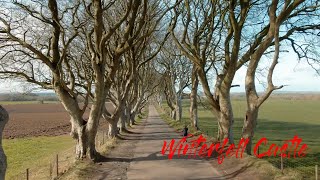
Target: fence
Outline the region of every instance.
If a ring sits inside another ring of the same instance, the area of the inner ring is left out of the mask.
[[[283,158],[280,156],[272,157],[274,156],[268,157],[264,156],[262,159],[266,160],[270,163],[275,167],[281,170],[282,174],[283,173],[287,170],[289,170],[297,172],[301,175],[303,179],[313,179],[318,180],[320,172],[319,171],[319,167],[320,161],[319,157],[315,157],[318,155],[311,154],[307,154],[305,157],[299,158],[300,157],[295,158],[291,157],[292,158]],[[206,130],[200,129],[205,135],[213,137],[215,136],[214,132],[210,133],[210,131]],[[257,153],[258,154],[268,151],[268,149],[263,146],[260,147],[262,148],[258,148]]]
[[[26,167],[25,171],[22,172],[13,177],[12,179],[16,180],[20,180],[27,179],[25,180],[52,179],[56,179],[67,171],[74,165],[75,161],[75,146],[73,147],[68,149],[57,153],[53,156],[49,157],[39,160],[35,160],[35,163],[37,163],[41,164],[40,167],[35,166],[31,167]],[[99,131],[96,136],[96,149],[99,151],[103,150],[103,148],[107,141],[107,136],[105,132]]]
[[[317,159],[316,155],[312,154],[307,154],[306,156],[301,158],[297,157],[298,158],[293,158],[291,154],[291,158],[283,157],[279,155],[275,157],[274,156],[268,157],[262,157],[270,163],[275,167],[281,170],[282,174],[283,173],[287,170],[291,170],[297,172],[305,179],[313,179],[318,180],[319,172],[318,166],[319,162],[319,159]],[[258,148],[258,155],[259,153],[269,150],[263,147],[264,148]]]

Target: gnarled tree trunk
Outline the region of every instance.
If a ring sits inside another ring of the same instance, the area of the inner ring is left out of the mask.
[[[118,120],[114,119],[109,121],[107,122],[109,122],[108,137],[110,138],[114,138],[118,133],[118,128],[117,126]]]
[[[126,109],[128,108],[124,108],[120,116],[120,122],[119,120],[120,124],[120,132],[125,132],[126,130],[126,115],[127,117],[126,112],[127,114]]]
[[[69,114],[71,118],[70,120],[72,125],[70,134],[72,138],[76,140],[76,158],[81,159],[86,158],[87,153],[90,159],[94,160],[98,154],[95,147],[95,139],[97,132],[98,127],[100,118],[102,113],[101,108],[105,98],[101,95],[101,100],[95,100],[95,102],[92,106],[90,112],[89,117],[87,121],[84,120],[82,116],[84,112],[80,108],[77,100],[69,96],[65,90],[59,86],[57,81],[55,88],[56,93],[59,99]]]
[[[3,150],[2,145],[2,134],[5,126],[9,119],[9,116],[7,111],[0,105],[0,179],[5,179],[5,175],[7,166],[7,161],[6,156]]]
[[[229,89],[228,91],[224,91],[222,94],[220,90],[220,94],[219,98],[220,112],[218,118],[218,134],[217,139],[220,141],[222,141],[227,138],[229,139],[229,143],[234,143],[233,133],[232,128],[234,120],[231,102]]]
[[[71,118],[71,131],[70,136],[71,134],[72,138],[76,140],[76,157],[77,159],[81,159],[86,157],[87,149],[87,136],[85,130],[85,121],[81,121],[84,123],[80,124],[78,122],[80,121],[73,119],[75,118]]]
[[[252,109],[248,109],[246,113],[246,115],[244,121],[242,132],[242,138],[248,138],[249,140],[249,141],[246,147],[246,153],[251,155],[252,143],[252,141],[254,134],[255,129],[257,124],[258,112],[259,112],[258,108],[253,107]]]

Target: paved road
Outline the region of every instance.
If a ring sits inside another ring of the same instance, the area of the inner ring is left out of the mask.
[[[166,180],[172,179],[173,180],[178,180],[182,179],[191,180],[222,179],[218,171],[211,165],[206,161],[202,159],[195,159],[179,158],[175,157],[171,160],[168,160],[168,156],[163,156],[160,152],[162,148],[164,140],[169,141],[174,138],[178,140],[182,138],[160,118],[156,110],[153,106],[150,106],[149,111],[149,116],[147,120],[145,128],[140,131],[140,139],[136,145],[136,147],[134,150],[134,156],[131,161],[127,172],[127,176],[128,180],[153,180],[157,179]]]

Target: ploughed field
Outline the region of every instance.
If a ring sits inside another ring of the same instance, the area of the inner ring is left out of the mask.
[[[68,134],[70,133],[71,124],[70,123],[70,118],[68,114],[64,108],[61,103],[52,103],[48,104],[11,104],[3,105],[9,113],[10,119],[5,128],[3,135],[5,139],[20,138],[26,137],[45,136],[56,136]],[[102,118],[100,124],[105,128],[107,124]],[[112,108],[112,104],[108,104],[108,109]],[[85,119],[87,119],[88,113],[85,114]]]
[[[4,132],[3,148],[7,156],[8,167],[6,177],[6,179],[26,179],[25,176],[26,168],[28,168],[31,174],[31,179],[48,179],[50,164],[56,155],[59,154],[59,158],[62,164],[60,164],[61,168],[68,168],[68,163],[72,162],[71,157],[74,157],[74,141],[69,135],[71,128],[69,115],[60,103],[53,103],[37,104],[37,102],[0,102],[6,108],[9,113],[10,119],[5,127]],[[107,122],[101,118],[100,122],[98,140],[101,139],[101,133],[106,133],[108,129]],[[107,109],[112,110],[112,105],[107,102]],[[85,121],[88,116],[88,111],[85,114]]]

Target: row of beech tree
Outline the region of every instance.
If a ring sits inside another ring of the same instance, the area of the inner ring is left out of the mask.
[[[1,78],[14,78],[26,81],[42,88],[54,90],[57,96],[70,116],[72,128],[71,135],[76,141],[76,158],[88,157],[94,160],[98,154],[95,147],[95,139],[100,118],[106,119],[109,123],[108,137],[114,137],[118,132],[117,124],[120,119],[122,131],[129,124],[134,124],[135,117],[146,104],[148,99],[155,91],[158,81],[158,77],[151,62],[157,55],[168,36],[165,23],[164,16],[175,6],[159,1],[135,0],[106,1],[98,0],[89,1],[85,0],[65,1],[47,0],[49,1],[19,1],[1,2],[0,29]],[[106,101],[111,102],[115,108],[106,108]],[[89,116],[86,120],[83,114],[89,110]]]
[[[247,66],[245,81],[247,104],[242,137],[252,139],[257,121],[259,108],[274,90],[282,88],[273,84],[272,75],[277,64],[280,52],[290,48],[299,55],[300,59],[304,58],[311,64],[317,60],[315,47],[319,41],[319,9],[320,3],[316,0],[288,0],[284,1],[272,0],[268,1],[258,0],[206,0],[200,1],[178,0],[174,1],[160,0],[75,0],[65,1],[49,0],[15,1],[1,1],[0,8],[0,78],[13,78],[25,81],[42,88],[54,90],[70,117],[72,126],[71,134],[77,143],[76,154],[79,159],[87,156],[93,160],[98,154],[95,147],[95,139],[100,118],[103,118],[109,122],[109,137],[116,137],[118,121],[122,131],[129,124],[134,124],[135,115],[147,104],[149,98],[154,95],[161,98],[164,93],[174,119],[181,120],[181,97],[185,88],[190,85],[191,93],[191,113],[194,124],[197,128],[197,91],[200,83],[212,110],[218,121],[218,140],[228,138],[233,144],[233,113],[230,97],[230,91],[235,74],[241,67]],[[269,62],[266,91],[258,96],[255,82],[257,70],[263,59]],[[106,108],[106,101],[111,101],[115,108],[112,112]],[[86,121],[83,114],[89,110],[89,117]],[[252,148],[249,144],[247,152]],[[217,78],[211,82],[211,77]],[[79,98],[85,101],[80,102]]]
[[[281,52],[289,51],[296,54],[299,60],[305,60],[320,74],[319,58],[320,32],[320,1],[288,0],[282,1],[274,0],[266,1],[234,0],[200,1],[184,0],[171,10],[169,31],[171,44],[164,46],[160,55],[164,56],[159,63],[163,68],[162,73],[165,80],[157,97],[159,103],[165,98],[173,119],[181,120],[182,107],[181,102],[183,91],[188,86],[190,91],[190,116],[193,127],[198,128],[197,102],[197,91],[200,83],[211,110],[217,119],[218,127],[217,138],[220,142],[227,137],[230,143],[234,143],[233,130],[234,116],[230,96],[230,90],[236,73],[241,68],[246,67],[246,73],[244,81],[247,107],[244,117],[242,132],[242,137],[250,140],[246,148],[246,153],[251,154],[252,140],[258,117],[259,109],[273,91],[282,88],[286,85],[275,86],[273,82],[273,74]],[[256,92],[257,73],[265,74],[265,92]]]

